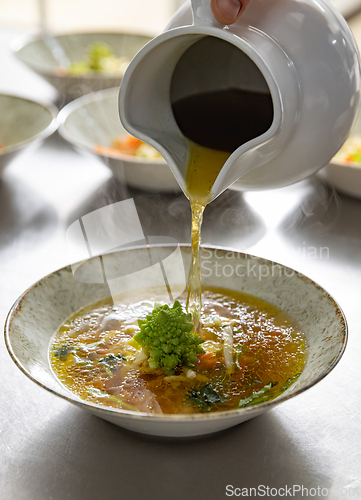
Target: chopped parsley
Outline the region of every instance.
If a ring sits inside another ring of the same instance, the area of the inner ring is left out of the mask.
[[[120,353],[116,355],[112,354],[108,355],[108,356],[98,360],[99,364],[100,362],[108,374],[112,379],[113,375],[113,371],[116,371],[118,367],[118,363],[121,361],[126,361],[126,358]]]
[[[300,375],[300,373],[299,373],[294,376],[288,379],[285,383],[281,388],[279,392],[282,393],[286,391],[297,379]]]
[[[272,382],[257,391],[254,391],[250,396],[239,401],[239,408],[243,408],[255,405],[256,404],[265,402],[274,397],[274,394],[267,394],[274,386],[278,385],[278,382]]]
[[[187,397],[192,403],[197,405],[200,408],[206,411],[209,411],[211,406],[228,401],[228,399],[222,396],[214,389],[209,382],[198,389],[194,387],[188,392]]]
[[[74,348],[66,345],[62,345],[64,346],[56,347],[54,349],[54,355],[62,361],[66,361],[67,358],[70,353],[74,352]]]
[[[115,365],[116,364],[120,361],[126,361],[126,358],[120,353],[116,355],[112,354],[111,354],[104,358],[100,359],[99,358],[99,362],[109,364]]]

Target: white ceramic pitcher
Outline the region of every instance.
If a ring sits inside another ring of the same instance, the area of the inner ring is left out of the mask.
[[[171,104],[177,99],[201,92],[233,88],[270,93],[273,103],[273,122],[267,131],[239,147],[232,153],[222,169],[212,189],[212,200],[238,179],[244,189],[263,189],[281,187],[301,180],[311,175],[328,163],[346,139],[357,115],[360,98],[360,62],[357,48],[351,32],[345,20],[326,0],[252,0],[244,15],[232,26],[224,26],[215,21],[210,10],[210,0],[193,0],[181,7],[169,24],[166,31],[149,42],[133,59],[121,84],[119,102],[120,118],[125,128],[133,135],[155,147],[165,158],[186,195],[185,178],[189,155],[189,143],[181,132],[173,115]]]

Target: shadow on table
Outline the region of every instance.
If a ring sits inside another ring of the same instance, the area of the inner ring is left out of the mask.
[[[112,178],[106,182],[88,199],[71,214],[67,221],[67,226],[86,214],[103,207],[126,199],[133,198],[135,203],[142,227],[146,236],[169,236],[174,238],[180,243],[190,243],[191,213],[189,202],[182,193],[160,193],[148,192],[132,189],[123,184],[117,178]],[[226,191],[206,207],[202,232],[202,244],[209,244],[240,249],[245,249],[255,244],[265,233],[265,226],[261,219],[245,202],[241,193],[233,191]]]
[[[34,439],[28,449],[24,449],[18,456],[27,457],[14,464],[24,484],[19,484],[19,491],[26,487],[28,498],[62,500],[66,498],[120,500],[158,499],[163,500],[206,499],[213,500],[226,498],[226,485],[243,488],[256,488],[261,485],[277,488],[293,485],[303,485],[308,488],[320,486],[324,488],[330,487],[328,479],[320,476],[319,471],[314,470],[314,456],[308,458],[300,452],[275,414],[269,413],[225,431],[205,437],[182,439],[157,438],[129,432],[77,409],[72,408],[58,420],[53,422]]]
[[[49,238],[56,230],[57,214],[51,206],[35,192],[31,189],[17,177],[5,174],[0,183],[0,249],[3,250],[7,248],[12,251],[14,247],[29,248],[35,248],[40,242]]]
[[[359,250],[361,241],[361,201],[338,193],[316,179],[313,182],[312,188],[296,209],[284,220],[278,229],[283,237],[292,239],[292,243],[299,246],[300,253],[309,253],[304,257],[315,258],[340,259],[344,260],[347,255],[350,263],[361,264],[360,254]]]

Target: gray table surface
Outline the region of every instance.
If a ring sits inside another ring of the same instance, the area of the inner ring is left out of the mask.
[[[274,488],[297,485],[306,488],[319,488],[316,498],[361,498],[361,440],[360,436],[361,386],[360,368],[361,348],[360,294],[361,290],[361,201],[340,195],[327,188],[320,180],[313,178],[294,186],[271,192],[240,193],[228,191],[207,208],[202,242],[239,249],[277,261],[295,268],[321,284],[335,297],[345,312],[349,326],[349,343],[343,358],[331,374],[315,387],[264,415],[226,431],[207,437],[179,440],[149,437],[129,432],[88,414],[38,387],[17,369],[8,354],[3,339],[0,348],[0,433],[0,498],[5,500],[124,499],[227,499],[226,487],[255,488],[262,485]],[[74,151],[56,133],[38,149],[24,154],[7,168],[0,184],[0,314],[2,324],[12,304],[25,289],[44,275],[68,263],[64,239],[65,231],[72,221],[96,208],[127,198],[134,198],[146,234],[174,236],[179,242],[189,242],[190,213],[187,200],[182,196],[151,194],[130,190],[112,178],[107,167]],[[17,32],[2,27],[0,31],[0,52],[1,62],[0,92],[10,91],[36,98],[54,98],[53,90],[11,57],[8,45]],[[305,490],[296,494],[293,498],[305,498]],[[282,498],[282,490],[273,498]]]

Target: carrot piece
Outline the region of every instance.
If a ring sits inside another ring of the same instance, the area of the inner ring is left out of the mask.
[[[129,148],[135,149],[141,145],[142,143],[142,141],[130,135],[124,137],[124,144]]]
[[[119,150],[115,148],[98,145],[93,146],[93,150],[95,153],[110,156],[116,156],[122,154]],[[131,154],[129,153],[124,153],[127,154]]]
[[[198,355],[198,361],[197,368],[204,370],[213,369],[216,364],[218,360],[217,355],[212,352],[208,352],[203,354]]]
[[[140,140],[128,134],[119,138],[113,140],[111,147],[96,145],[93,147],[94,153],[101,154],[111,156],[124,155],[122,154],[131,155],[135,155],[138,148],[144,143]]]
[[[207,352],[205,353],[199,354],[198,356],[198,360],[201,361],[206,360],[214,356],[214,353],[212,352]]]
[[[136,150],[142,143],[140,140],[130,135],[127,135],[120,138],[116,139],[113,140],[113,146],[117,149],[123,152],[129,152],[133,154],[134,154]]]

